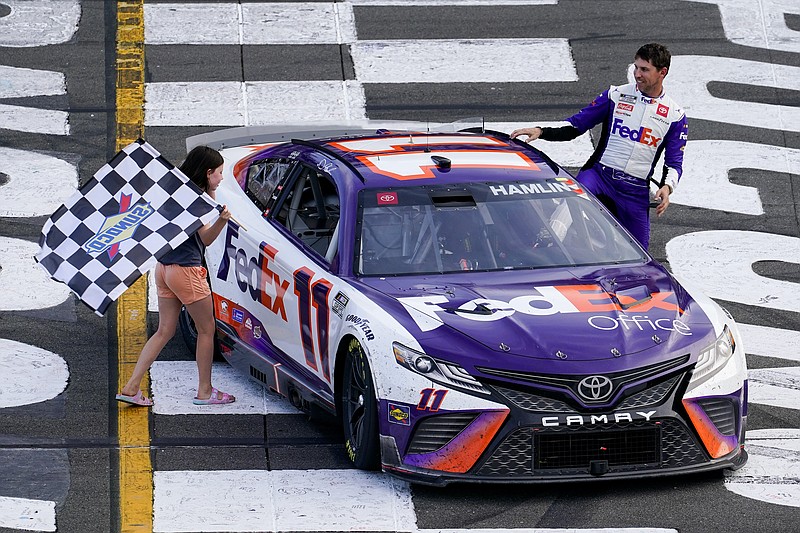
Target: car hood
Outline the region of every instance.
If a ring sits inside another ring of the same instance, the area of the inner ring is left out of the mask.
[[[400,277],[375,280],[368,284],[401,304],[407,323],[409,318],[421,332],[418,337],[425,348],[426,340],[439,348],[460,345],[453,338],[452,329],[482,344],[491,351],[528,358],[577,362],[619,358],[628,355],[651,352],[655,356],[668,352],[688,353],[689,346],[713,335],[713,326],[700,307],[691,297],[659,264],[651,263],[633,268],[616,268],[560,270],[556,273],[516,272],[473,273],[423,278]]]

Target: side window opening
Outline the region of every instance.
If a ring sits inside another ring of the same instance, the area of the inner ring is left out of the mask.
[[[305,244],[331,263],[337,251],[337,230],[340,214],[340,200],[334,182],[328,175],[311,168],[304,168],[280,203],[274,218]]]

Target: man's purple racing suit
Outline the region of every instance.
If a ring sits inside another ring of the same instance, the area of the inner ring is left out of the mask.
[[[649,181],[653,176],[656,163],[664,152],[664,170],[655,180],[661,186],[668,185],[673,192],[682,174],[683,151],[687,140],[688,127],[684,111],[665,93],[656,98],[647,97],[638,91],[635,83],[621,86],[612,86],[581,111],[565,120],[572,125],[559,128],[542,128],[541,139],[552,141],[571,140],[602,122],[602,134],[593,154],[582,168],[576,179],[603,202],[629,232],[647,249],[649,242]]]

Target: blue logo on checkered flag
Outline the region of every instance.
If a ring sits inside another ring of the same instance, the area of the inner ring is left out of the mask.
[[[150,145],[141,139],[125,147],[106,164],[50,217],[43,227],[40,242],[41,248],[35,259],[53,279],[67,284],[76,295],[99,315],[103,315],[111,304],[143,274],[152,268],[160,257],[177,247],[204,225],[218,217],[218,205]]]
[[[123,195],[120,205],[121,213],[106,218],[105,222],[99,231],[82,246],[89,254],[97,254],[109,251],[109,259],[113,260],[118,252],[120,243],[132,237],[142,222],[156,211],[148,204],[138,204],[123,211],[124,207],[130,200],[130,195]]]

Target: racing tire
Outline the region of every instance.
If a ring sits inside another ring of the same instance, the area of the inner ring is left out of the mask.
[[[356,468],[364,470],[377,470],[380,464],[380,454],[378,430],[378,411],[374,385],[369,364],[365,353],[358,340],[352,339],[348,346],[343,371],[343,382],[341,390],[342,422],[344,432],[346,452]]]
[[[182,336],[185,344],[190,353],[194,356],[196,352],[197,339],[198,335],[195,325],[185,306],[182,306],[178,321]],[[219,362],[224,362],[225,360],[221,352],[219,343],[215,334],[214,351],[214,356],[213,360]]]

